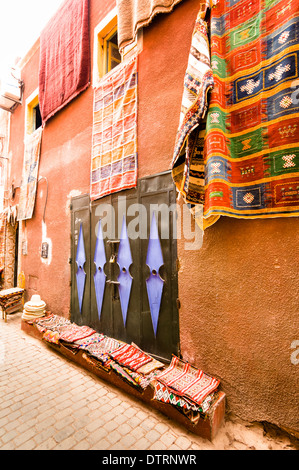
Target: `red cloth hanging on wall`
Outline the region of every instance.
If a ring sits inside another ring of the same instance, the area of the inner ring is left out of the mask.
[[[89,86],[90,82],[90,50],[89,27],[89,0],[66,0],[41,33],[40,40],[39,92],[39,103],[43,124],[58,111]]]

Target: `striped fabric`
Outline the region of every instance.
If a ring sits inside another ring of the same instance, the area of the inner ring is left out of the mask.
[[[178,190],[183,196],[187,203],[204,203],[205,191],[205,172],[203,156],[203,150],[205,130],[205,124],[204,120],[207,109],[207,95],[214,85],[213,75],[210,63],[208,28],[207,24],[204,20],[207,6],[203,1],[200,10],[196,20],[192,38],[187,68],[185,74],[181,107],[179,127],[177,133],[172,164],[172,174],[174,182]]]
[[[215,85],[211,93],[209,111],[207,117],[207,133],[205,141],[206,189],[204,209],[204,216],[209,223],[209,216],[223,215],[240,218],[252,218],[287,217],[299,215],[299,142],[298,109],[299,45],[298,39],[299,23],[299,0],[230,0],[225,2],[219,1],[211,11],[211,60]]]
[[[175,392],[176,395],[185,397],[200,405],[207,396],[218,388],[220,381],[217,379],[206,374],[201,370],[196,368],[174,356],[170,365],[164,372],[157,376],[157,381],[163,384],[171,390]]]
[[[136,371],[141,367],[146,364],[152,361],[152,358],[141,350],[140,349],[128,344],[125,344],[109,355],[120,364],[129,368],[134,371]]]
[[[184,109],[184,121],[180,128],[174,153],[173,177],[177,187],[187,203],[200,206],[203,210],[203,228],[212,225],[221,215],[238,218],[259,218],[290,217],[299,216],[299,139],[298,112],[299,44],[298,40],[299,22],[299,4],[297,0],[213,0],[213,7],[208,9],[211,19],[210,40],[204,35],[203,22],[199,15],[193,37],[185,83],[184,94],[196,97],[193,106]],[[211,48],[209,63],[205,64],[202,54],[198,56],[196,77],[190,73],[192,80],[188,80],[190,67],[194,61],[194,45],[198,35],[198,50]],[[210,81],[204,73],[204,65],[213,72]],[[204,94],[209,89],[209,101]]]

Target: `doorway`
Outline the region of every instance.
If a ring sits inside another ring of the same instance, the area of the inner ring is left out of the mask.
[[[179,323],[177,303],[178,293],[176,227],[176,194],[170,172],[140,179],[136,188],[113,194],[92,202],[87,194],[72,199],[71,208],[72,213],[71,224],[72,245],[71,262],[71,318],[75,323],[89,326],[106,335],[129,343],[133,342],[146,351],[161,359],[170,360],[172,354],[179,355]]]

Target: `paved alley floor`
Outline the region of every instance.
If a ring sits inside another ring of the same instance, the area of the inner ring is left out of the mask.
[[[206,450],[296,450],[293,440],[284,434],[272,436],[265,433],[262,425],[258,424],[253,425],[229,420],[222,426],[213,442],[200,438],[153,409],[110,384],[103,381],[61,356],[43,342],[29,336],[21,330],[21,312],[8,317],[7,324],[0,318],[0,450],[143,450],[152,451],[183,450],[187,451]]]

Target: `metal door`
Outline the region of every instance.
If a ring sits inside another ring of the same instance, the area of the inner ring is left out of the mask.
[[[89,195],[83,195],[72,199],[71,204],[71,259],[70,257],[71,267],[71,320],[80,325],[88,325],[90,321],[90,258],[91,254],[90,249],[90,200]]]
[[[138,180],[138,188],[111,195],[89,204],[85,196],[81,198],[74,198],[72,205],[72,247],[72,315],[73,321],[88,325],[109,336],[128,342],[134,342],[147,352],[164,359],[170,359],[171,354],[179,354],[179,334],[177,300],[177,261],[176,241],[173,235],[175,214],[168,209],[175,206],[175,189],[169,172]],[[86,259],[84,273],[81,272],[83,256],[82,242],[83,236],[86,247],[84,254]],[[82,290],[81,279],[85,281],[84,294],[80,304],[80,294]]]

